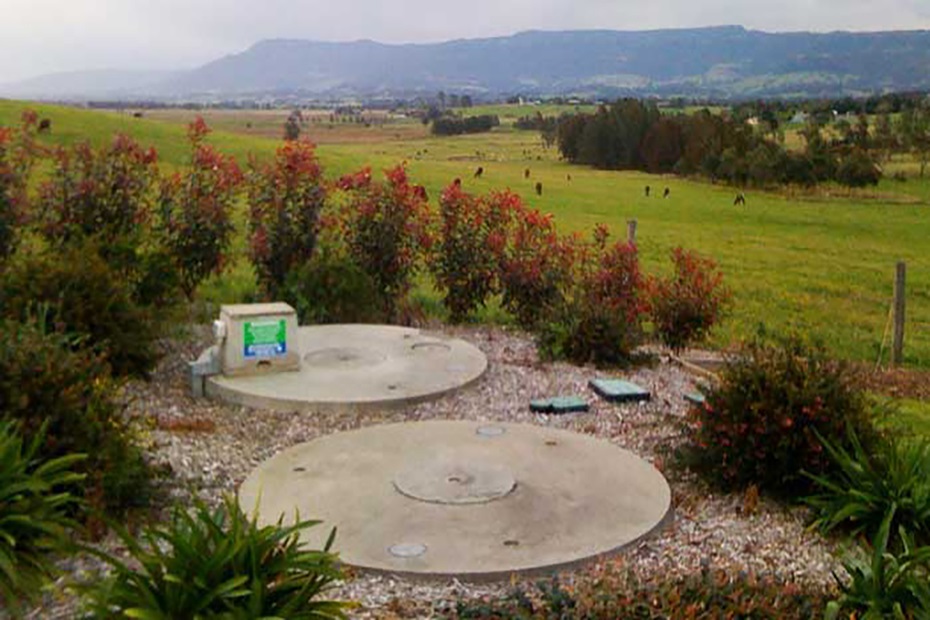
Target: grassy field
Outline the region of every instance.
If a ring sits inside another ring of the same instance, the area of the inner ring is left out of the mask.
[[[875,362],[887,322],[896,260],[905,260],[908,266],[908,306],[905,357],[909,366],[930,367],[930,180],[884,181],[873,192],[849,192],[834,187],[803,195],[748,192],[746,208],[733,207],[734,189],[707,183],[631,172],[607,172],[572,166],[559,160],[557,151],[544,149],[537,134],[503,127],[489,134],[438,138],[430,137],[412,120],[369,127],[326,127],[327,123],[308,123],[307,134],[316,139],[319,132],[330,134],[332,140],[319,139],[319,154],[328,174],[337,175],[368,165],[377,170],[406,161],[414,181],[424,184],[432,197],[455,178],[461,178],[466,190],[477,192],[508,188],[520,193],[530,205],[554,214],[563,230],[590,230],[597,222],[607,223],[616,235],[624,235],[627,219],[638,219],[638,239],[646,271],[658,272],[668,268],[667,253],[678,244],[707,254],[719,261],[735,299],[729,318],[714,335],[714,343],[722,347],[752,332],[760,322],[779,329],[794,328],[818,335],[840,356]],[[54,123],[49,143],[65,143],[86,137],[98,143],[119,130],[156,146],[169,166],[182,165],[186,151],[183,124],[193,118],[194,112],[147,113],[155,118],[134,119],[129,115],[35,106]],[[243,161],[249,154],[266,158],[276,147],[272,129],[287,113],[239,112],[207,118],[220,129],[211,136],[212,143]],[[212,284],[214,294],[248,289],[247,270],[239,269],[223,283]],[[14,124],[23,104],[0,101],[0,124]],[[512,119],[528,113],[521,108],[484,108],[475,111],[498,113]],[[472,178],[477,165],[485,168],[482,179]],[[367,141],[346,132],[368,131]],[[543,183],[542,197],[532,190],[536,181]],[[651,198],[643,195],[646,184],[654,188]],[[669,199],[659,197],[664,187],[671,189]],[[906,160],[896,165],[909,170]],[[532,177],[523,179],[528,167]]]

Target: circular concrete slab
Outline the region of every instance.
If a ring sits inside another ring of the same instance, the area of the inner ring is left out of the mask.
[[[411,328],[392,325],[325,325],[299,328],[301,368],[297,371],[239,377],[213,376],[206,381],[206,394],[237,404],[288,411],[398,406],[436,398],[474,382],[486,371],[488,361],[481,351],[465,341],[452,339]]]
[[[280,516],[320,519],[325,523],[304,533],[308,544],[322,545],[331,527],[337,526],[336,547],[345,563],[364,569],[424,576],[455,576],[472,579],[504,578],[516,572],[536,572],[566,567],[619,549],[656,529],[670,512],[670,489],[664,477],[648,463],[611,443],[582,434],[532,425],[439,421],[383,425],[331,435],[284,450],[252,472],[240,488],[240,503],[247,513],[257,508],[263,523],[276,522]]]

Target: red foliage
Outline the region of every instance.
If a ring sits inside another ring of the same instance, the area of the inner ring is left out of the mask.
[[[53,170],[50,178],[40,186],[38,204],[43,223],[42,232],[54,244],[65,243],[75,239],[94,236],[104,245],[110,245],[123,238],[135,235],[148,220],[151,208],[151,190],[157,176],[157,153],[153,148],[145,149],[128,136],[118,134],[109,145],[96,150],[86,143],[78,144],[69,149],[59,148],[53,152]]]
[[[444,294],[443,302],[449,310],[453,321],[460,321],[484,303],[498,288],[500,264],[507,243],[508,231],[515,210],[522,207],[519,197],[509,192],[494,193],[486,197],[478,197],[465,193],[459,185],[451,184],[442,193],[440,200],[441,233],[437,241],[434,256],[430,263],[438,287]]]
[[[694,252],[677,247],[672,250],[671,255],[675,270],[674,275],[667,279],[654,279],[650,282],[651,296],[651,315],[657,334],[663,342],[674,350],[679,351],[692,342],[701,339],[717,323],[730,295],[722,283],[723,276],[712,259],[703,257]]]
[[[343,234],[350,254],[355,261],[375,282],[388,316],[395,316],[409,288],[424,253],[432,244],[429,209],[422,189],[409,183],[405,169],[402,165],[385,171],[385,182],[371,183],[353,191],[348,208],[343,219]]]
[[[211,146],[201,142],[210,131],[201,117],[189,125],[188,134],[191,145],[191,166],[183,176],[179,172],[163,181],[159,198],[161,233],[167,250],[178,272],[182,289],[189,299],[199,283],[208,276],[222,270],[234,227],[231,221],[231,209],[237,189],[242,182],[243,175],[233,158],[222,155]]]
[[[249,250],[260,284],[268,296],[274,298],[291,270],[309,261],[315,249],[318,230],[318,218],[326,197],[321,168],[316,157],[314,144],[306,140],[286,141],[278,150],[273,163],[262,165],[252,162],[248,182],[248,193],[250,206],[249,229]]]
[[[28,208],[27,201],[27,193],[31,169],[36,157],[42,151],[35,142],[36,127],[38,118],[35,112],[27,110],[23,113],[20,130],[16,131],[11,128],[0,127],[0,261],[12,254],[16,246],[19,229],[23,225]]]
[[[537,210],[526,208],[517,201],[512,206],[514,221],[501,263],[501,276],[504,307],[513,313],[521,326],[529,329],[534,327],[551,313],[553,307],[562,303],[573,276],[573,268],[578,255],[578,245],[574,237],[563,237],[558,234],[551,214],[543,214]]]

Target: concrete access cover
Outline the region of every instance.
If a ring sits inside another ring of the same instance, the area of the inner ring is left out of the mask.
[[[345,563],[363,569],[424,576],[455,576],[473,579],[501,579],[514,573],[543,571],[567,567],[620,549],[655,530],[670,513],[670,489],[664,477],[646,461],[608,442],[586,435],[533,425],[447,421],[433,421],[384,425],[330,435],[284,450],[254,470],[240,488],[240,502],[246,513],[257,509],[263,523],[274,523],[281,516],[321,519],[324,523],[305,532],[306,543],[322,545],[332,526],[337,528],[335,547]]]
[[[234,377],[219,375],[211,377],[206,382],[206,394],[237,404],[287,411],[397,406],[436,398],[467,385],[480,378],[487,368],[487,359],[480,350],[465,341],[398,326],[352,324],[299,327],[298,333],[301,355],[301,370]]]

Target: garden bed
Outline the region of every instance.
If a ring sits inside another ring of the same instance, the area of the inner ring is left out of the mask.
[[[814,586],[831,584],[833,570],[840,570],[831,543],[805,529],[805,511],[788,508],[753,495],[721,495],[713,492],[689,474],[669,467],[671,453],[681,440],[680,424],[687,407],[683,394],[694,391],[697,378],[674,364],[663,361],[627,372],[607,372],[560,363],[540,363],[533,342],[524,334],[497,328],[444,328],[446,334],[469,341],[486,353],[490,367],[485,377],[474,386],[441,400],[396,410],[353,413],[294,414],[250,409],[190,398],[185,364],[206,346],[207,331],[198,329],[194,335],[167,343],[168,353],[149,382],[134,381],[124,390],[131,414],[149,420],[153,459],[169,464],[173,473],[166,483],[170,496],[184,502],[193,492],[213,503],[236,488],[254,467],[284,448],[334,432],[383,423],[439,419],[521,422],[567,429],[604,438],[643,457],[665,473],[673,491],[674,518],[670,526],[607,562],[618,564],[647,579],[656,575],[670,577],[700,570],[706,564],[723,570],[773,574]],[[474,585],[451,580],[444,582],[416,582],[384,576],[357,574],[345,582],[332,596],[359,602],[350,614],[359,618],[430,617],[454,608],[454,601],[503,594],[512,584]],[[614,405],[598,398],[587,386],[590,378],[620,376],[648,389],[653,396],[650,402]],[[586,397],[591,405],[589,412],[558,415],[533,414],[528,405],[533,398],[575,394]],[[55,596],[30,618],[73,618],[75,601],[54,587]],[[73,573],[93,570],[96,562],[81,557],[65,560],[65,569]],[[588,570],[566,575],[563,580],[584,579]],[[115,551],[115,541],[101,543]]]

